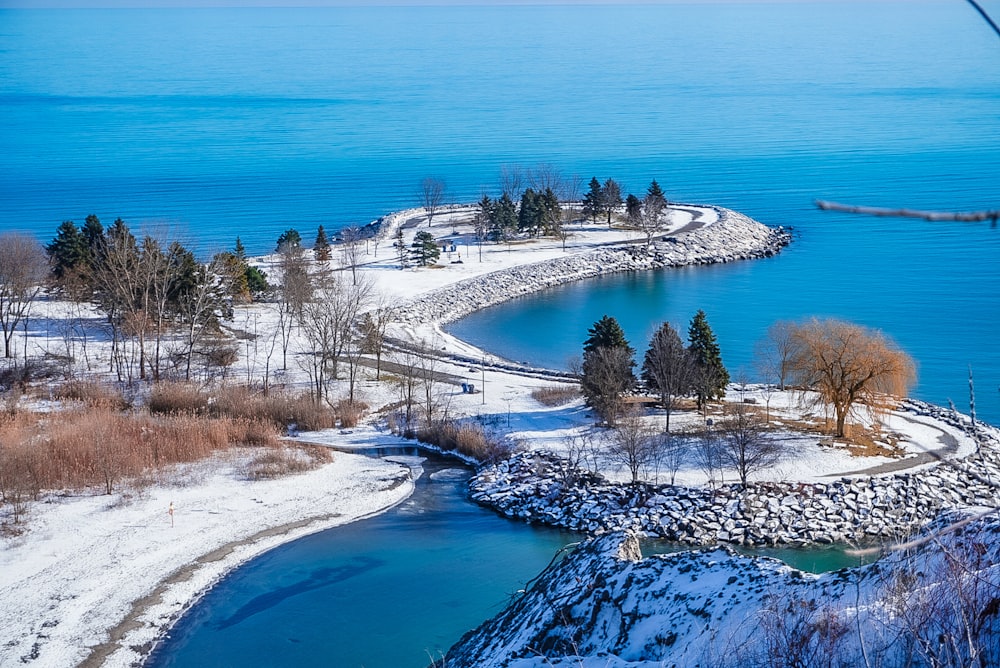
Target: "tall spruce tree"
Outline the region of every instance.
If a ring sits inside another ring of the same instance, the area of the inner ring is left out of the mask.
[[[297,230],[293,229],[288,229],[279,236],[276,245],[276,252],[281,253],[287,248],[290,247],[298,248],[301,244],[301,236]]]
[[[699,309],[691,322],[688,333],[689,345],[688,349],[692,357],[695,369],[694,389],[697,396],[699,408],[704,408],[709,400],[722,399],[729,381],[729,375],[722,361],[721,352],[714,334],[708,323],[705,312]]]
[[[599,180],[596,176],[591,179],[588,192],[584,195],[583,202],[583,213],[593,221],[596,221],[597,217],[603,211],[603,189]]]
[[[50,260],[54,276],[60,281],[69,275],[75,272],[85,271],[90,266],[90,253],[86,238],[73,221],[67,220],[62,223],[57,230],[55,238],[45,248]]]
[[[588,337],[584,343],[584,352],[590,352],[599,347],[620,347],[626,349],[630,354],[634,354],[634,350],[628,343],[623,330],[617,320],[613,317],[605,315],[588,330]]]
[[[505,193],[494,203],[493,212],[494,236],[500,242],[509,241],[513,238],[518,225],[518,219],[517,208],[513,200]]]
[[[544,203],[540,193],[536,193],[532,188],[528,188],[523,193],[518,214],[518,229],[522,232],[526,232],[534,237],[543,223],[544,211],[543,207]]]
[[[432,233],[425,231],[421,231],[416,233],[414,240],[411,246],[413,259],[421,266],[426,266],[435,262],[440,255],[440,248]]]
[[[102,246],[105,240],[105,231],[103,226],[98,217],[94,213],[87,216],[81,230],[87,242],[90,252],[91,267],[100,254]]]
[[[638,223],[642,212],[642,202],[638,197],[633,194],[629,194],[626,199],[625,203],[626,211],[626,215],[629,223],[633,225]]]
[[[588,404],[607,425],[614,425],[624,411],[623,395],[634,387],[636,381],[633,370],[635,365],[634,350],[629,344],[617,320],[605,315],[588,330],[589,335],[584,344],[581,384],[581,388]]]
[[[656,180],[657,179],[653,179],[648,187],[646,197],[649,198],[657,198],[666,203],[666,198],[664,192]]]
[[[313,248],[313,252],[317,261],[329,261],[331,254],[330,242],[323,226],[324,225],[319,225]]]

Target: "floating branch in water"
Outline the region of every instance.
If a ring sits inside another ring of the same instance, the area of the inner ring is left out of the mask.
[[[925,211],[909,209],[895,209],[876,207],[860,206],[843,204],[821,200],[816,200],[816,205],[823,210],[837,211],[856,214],[890,217],[905,217],[918,218],[933,221],[951,221],[974,222],[990,220],[995,226],[1000,218],[1000,210],[994,210],[974,212],[947,212]]]

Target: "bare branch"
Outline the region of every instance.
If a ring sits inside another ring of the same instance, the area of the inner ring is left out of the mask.
[[[978,222],[988,220],[995,224],[1000,217],[1000,210],[993,210],[974,212],[945,212],[925,211],[909,209],[896,209],[851,205],[821,200],[816,200],[817,207],[822,210],[886,217],[906,217],[923,219],[936,222],[944,221]]]
[[[1000,37],[1000,28],[980,5],[974,0],[966,0],[981,16],[992,28]]]

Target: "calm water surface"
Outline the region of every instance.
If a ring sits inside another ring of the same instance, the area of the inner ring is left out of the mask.
[[[549,564],[560,547],[580,539],[578,534],[506,520],[470,502],[465,495],[470,470],[439,456],[420,451],[429,458],[412,498],[385,514],[310,536],[270,551],[225,578],[179,621],[147,665],[156,668],[204,666],[262,667],[277,665],[318,665],[351,668],[421,668],[443,653],[466,632],[500,611],[514,593]],[[761,550],[806,571],[820,572],[858,564],[839,549],[793,550]],[[645,554],[677,551],[678,546],[652,542],[642,548]]]
[[[452,461],[430,455],[413,497],[383,515],[307,537],[266,553],[228,576],[180,621],[149,665],[157,667],[312,665],[342,666],[346,668],[405,668],[426,666],[469,630],[503,609],[512,594],[546,566],[560,547],[579,538],[575,534],[503,520],[466,500],[466,486],[470,471]]]
[[[567,175],[613,177],[637,194],[655,177],[674,201],[718,203],[797,231],[796,244],[776,260],[593,281],[502,307],[509,342],[468,321],[463,335],[515,358],[557,366],[578,350],[587,326],[607,311],[623,320],[637,348],[656,321],[684,324],[698,307],[707,311],[731,369],[747,366],[752,343],[772,319],[832,314],[883,328],[919,359],[922,397],[964,405],[966,364],[977,368],[980,413],[1000,423],[1000,372],[995,333],[1000,322],[1000,231],[987,226],[868,219],[816,212],[815,197],[875,205],[968,210],[996,207],[1000,180],[1000,56],[995,37],[963,1],[922,3],[809,3],[604,6],[29,11],[0,9],[0,230],[26,230],[48,241],[62,219],[81,221],[89,213],[183,236],[203,254],[231,246],[239,234],[251,254],[269,252],[281,231],[294,226],[309,241],[319,223],[336,230],[417,203],[419,180],[431,174],[447,181],[449,200],[470,201],[495,192],[500,165],[552,163]],[[441,490],[456,503],[422,492],[392,513],[286,545],[236,571],[182,621],[156,665],[264,665],[275,664],[418,666],[503,605],[506,596],[539,570],[568,536],[511,524],[462,501],[462,482],[424,480],[422,490]]]
[[[809,3],[610,6],[112,10],[0,10],[0,200],[4,207],[0,230],[23,228],[49,240],[60,221],[95,214],[185,236],[204,253],[231,246],[238,233],[251,253],[270,251],[280,231],[294,225],[308,241],[317,227],[365,223],[386,212],[417,203],[418,181],[430,174],[446,180],[450,200],[470,201],[495,192],[500,165],[551,163],[568,175],[614,177],[639,194],[655,176],[673,200],[717,203],[743,211],[766,223],[796,227],[797,243],[778,260],[747,265],[598,281],[520,302],[458,326],[457,332],[512,357],[558,367],[577,352],[587,326],[607,311],[623,320],[637,345],[660,319],[684,325],[699,306],[707,311],[731,369],[748,366],[752,343],[774,319],[833,314],[886,330],[919,360],[921,398],[967,406],[967,364],[977,371],[980,415],[1000,423],[1000,367],[994,333],[1000,321],[1000,231],[983,224],[936,224],[820,213],[811,204],[815,198],[888,206],[973,210],[998,207],[1000,163],[1000,52],[994,36],[965,2],[943,0],[917,3]],[[510,339],[495,340],[493,322],[502,315]]]

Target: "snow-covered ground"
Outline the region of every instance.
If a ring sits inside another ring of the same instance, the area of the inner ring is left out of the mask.
[[[150,644],[200,593],[233,567],[277,545],[319,530],[350,522],[387,509],[407,497],[413,490],[409,467],[356,455],[337,453],[333,462],[313,471],[279,479],[249,482],[240,478],[232,462],[211,461],[183,468],[139,493],[107,495],[86,492],[50,496],[32,507],[29,532],[18,538],[3,538],[0,560],[0,666],[24,665],[62,667],[78,665],[94,653],[92,665],[130,666]],[[396,439],[371,433],[369,442]]]
[[[999,521],[995,515],[968,524],[961,532],[938,536],[917,553],[895,552],[874,564],[817,575],[804,573],[772,559],[744,557],[724,548],[644,557],[636,536],[616,532],[585,542],[561,562],[551,567],[503,611],[463,638],[447,653],[443,665],[503,668],[661,668],[665,666],[893,666],[996,665],[1000,658],[1000,622],[996,613],[996,597],[1000,591]]]
[[[27,530],[21,537],[0,539],[0,665],[19,664],[24,657],[33,666],[77,665],[97,647],[108,662],[96,659],[89,665],[129,665],[179,612],[227,570],[276,544],[388,508],[412,490],[407,467],[339,453],[333,463],[311,472],[263,483],[240,480],[229,463],[208,463],[151,487],[130,499],[84,492],[51,496],[31,508]],[[532,448],[565,449],[568,437],[597,433],[581,400],[546,408],[531,397],[531,391],[557,381],[456,359],[496,361],[496,357],[441,332],[439,320],[395,323],[392,334],[411,341],[423,341],[443,355],[435,370],[452,378],[437,385],[436,394],[450,416],[476,420]],[[471,208],[457,208],[437,214],[431,230],[437,238],[456,240],[456,251],[442,254],[437,267],[400,269],[388,233],[367,248],[358,273],[371,279],[386,304],[397,307],[454,286],[527,264],[579,256],[622,242],[642,243],[638,234],[597,224],[572,225],[566,244],[547,238],[502,245],[484,244],[481,249],[472,241]],[[14,346],[30,354],[71,355],[73,374],[106,378],[108,341],[98,312],[44,299],[35,306],[26,341],[18,333]],[[229,381],[259,383],[269,373],[273,384],[301,390],[309,385],[305,371],[296,361],[307,346],[299,331],[293,333],[286,370],[280,371],[282,353],[272,336],[279,316],[272,304],[255,304],[238,308],[230,327],[255,336],[237,341],[240,360],[226,372]],[[889,463],[888,457],[858,458],[815,437],[789,432],[791,455],[760,478],[814,480]],[[896,413],[888,422],[908,455],[939,445],[943,432],[955,439],[962,454],[975,446],[960,430]],[[399,440],[364,425],[347,433],[337,430],[300,434],[301,440],[358,448]],[[714,207],[685,207],[671,213],[670,233],[697,241],[697,233],[714,228],[719,216]],[[397,385],[364,377],[358,386],[360,399],[374,409],[399,401]],[[418,209],[391,216],[410,242],[416,229],[428,229]],[[790,395],[768,397],[776,420],[799,410]],[[699,484],[706,478],[695,466],[678,471],[678,483]],[[273,258],[259,258],[256,262],[274,277]],[[695,415],[674,413],[678,425],[702,419]],[[613,478],[624,474],[606,461],[601,469]],[[475,383],[477,393],[463,393],[458,382]],[[175,526],[171,527],[167,510],[172,501]],[[338,269],[337,251],[329,269]],[[663,418],[651,413],[651,423]]]

